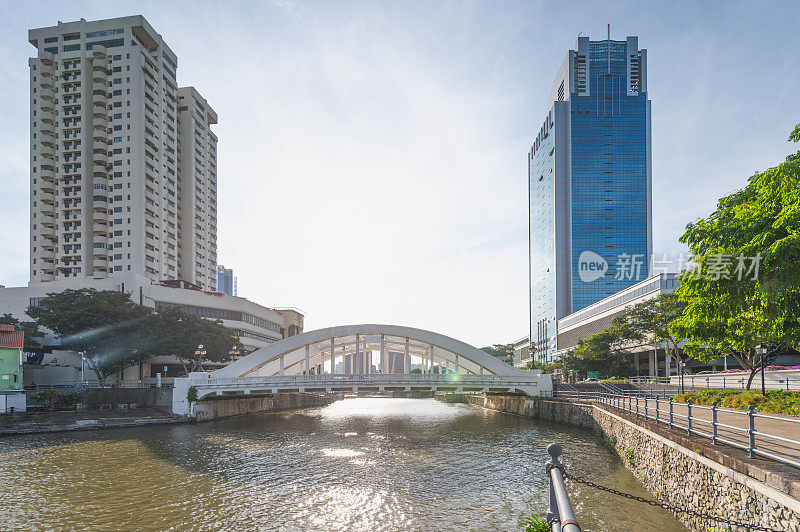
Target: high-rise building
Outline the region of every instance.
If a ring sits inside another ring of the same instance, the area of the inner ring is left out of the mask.
[[[76,277],[101,279],[129,272],[156,281],[181,279],[210,290],[216,290],[216,139],[209,126],[217,122],[217,115],[193,87],[179,88],[176,77],[178,58],[142,15],[89,22],[82,20],[29,31],[29,41],[38,51],[30,60],[31,170],[31,284]]]
[[[222,265],[217,265],[217,282],[218,290],[229,295],[237,295],[237,281],[232,269],[226,268]]]
[[[646,50],[639,49],[637,36],[621,41],[607,40],[590,41],[588,37],[578,37],[575,50],[569,50],[554,83],[542,125],[529,153],[530,318],[530,338],[535,351],[534,359],[546,361],[555,348],[557,320],[647,278],[652,249],[650,101],[647,92]]]

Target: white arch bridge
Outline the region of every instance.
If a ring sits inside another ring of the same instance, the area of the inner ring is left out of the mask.
[[[321,391],[325,392],[370,390],[383,391],[435,391],[442,390],[519,392],[537,396],[540,390],[552,391],[550,376],[534,371],[517,369],[468,344],[431,331],[395,325],[362,324],[333,327],[311,331],[285,339],[253,352],[219,370],[210,373],[196,372],[185,378],[176,378],[173,396],[173,412],[187,415],[191,410],[186,396],[190,387],[197,389],[198,401],[216,396],[245,396],[265,393]]]

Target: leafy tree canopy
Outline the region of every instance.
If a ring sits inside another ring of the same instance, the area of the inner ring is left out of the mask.
[[[745,188],[720,199],[716,209],[711,215],[688,225],[680,241],[688,245],[693,258],[699,269],[682,273],[676,294],[687,304],[685,313],[670,326],[670,332],[689,340],[684,350],[698,359],[708,361],[722,354],[731,354],[746,368],[751,369],[751,379],[760,366],[761,358],[755,349],[765,345],[773,353],[786,348],[797,348],[800,344],[800,268],[796,267],[800,259],[800,151],[787,157],[785,162],[750,177]],[[800,141],[800,125],[790,135],[791,140]],[[730,270],[720,274],[720,263],[730,266]]]

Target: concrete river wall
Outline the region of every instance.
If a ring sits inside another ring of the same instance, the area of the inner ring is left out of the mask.
[[[205,421],[218,418],[235,416],[244,414],[274,412],[327,405],[336,400],[336,396],[308,393],[278,393],[280,394],[246,397],[229,397],[223,396],[206,399],[193,403],[191,416],[197,421]]]
[[[585,427],[596,431],[651,493],[660,501],[691,510],[780,531],[800,531],[800,470],[765,460],[749,460],[746,453],[730,447],[713,445],[707,440],[685,436],[679,431],[627,416],[597,405],[510,395],[464,394],[460,399],[468,404],[512,414]],[[694,531],[727,530],[717,521],[673,512],[685,525]]]

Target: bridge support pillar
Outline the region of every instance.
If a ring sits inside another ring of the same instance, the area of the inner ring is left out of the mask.
[[[243,391],[244,395],[249,395],[251,394],[251,390],[247,389]]]
[[[331,387],[326,387],[326,392],[330,393],[332,391]]]
[[[384,392],[385,390],[383,386],[379,386],[378,390],[380,391],[378,392]]]
[[[385,335],[381,334],[380,353],[380,372],[384,374],[388,373],[388,367],[386,358],[385,343]]]
[[[217,391],[216,391],[215,395],[219,396],[223,395],[223,392],[219,390]]]
[[[405,392],[406,391],[410,392],[411,391],[411,387],[410,386],[406,386],[405,388]]]
[[[310,370],[310,346],[306,344],[305,349],[305,359],[304,364],[305,370],[305,374],[309,374]]]
[[[306,391],[304,387],[300,387],[298,391],[301,393],[305,392]]]

